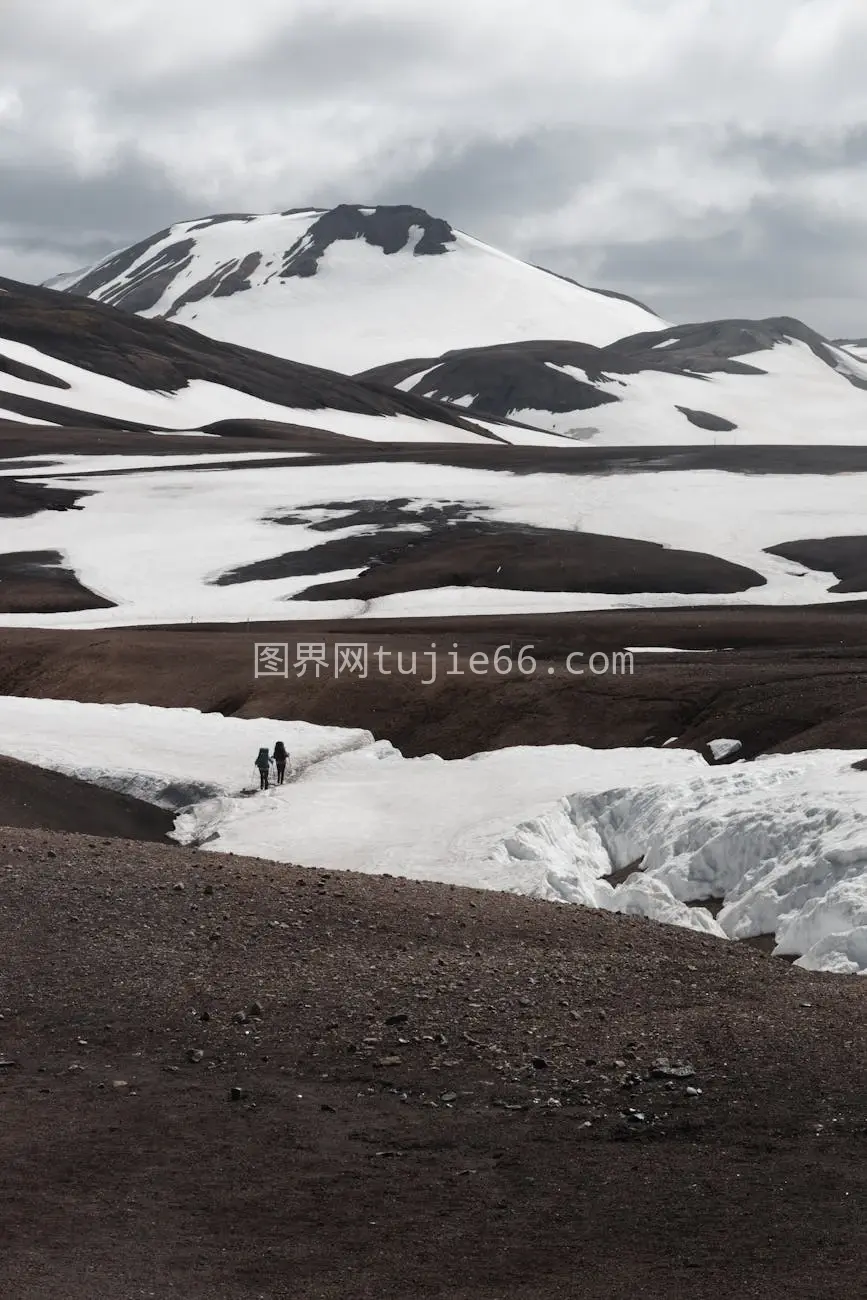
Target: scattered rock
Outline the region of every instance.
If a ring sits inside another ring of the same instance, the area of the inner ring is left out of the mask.
[[[251,1006],[249,1012],[250,1017],[259,1019],[263,1017],[264,1013],[264,1009],[262,1005],[259,1001],[254,1001]]]
[[[204,1057],[204,1051],[200,1049],[191,1048],[187,1049],[186,1056],[187,1060],[192,1063],[198,1063],[202,1061]]]
[[[409,1014],[401,1012],[403,1013],[394,1013],[386,1018],[385,1023],[388,1026],[399,1026],[407,1023],[409,1019]]]
[[[537,1056],[532,1059],[532,1065],[534,1069],[541,1070],[549,1068],[549,1062],[543,1057]]]
[[[660,1057],[653,1061],[650,1072],[652,1077],[658,1078],[685,1079],[695,1076],[695,1069],[689,1064],[671,1063],[668,1058]]]
[[[247,1095],[246,1090],[238,1086],[232,1086],[229,1091],[229,1100],[233,1102],[237,1102],[245,1099]]]
[[[393,1055],[391,1056],[384,1056],[377,1059],[375,1064],[380,1067],[390,1067],[400,1065],[402,1062],[402,1057]]]
[[[185,892],[185,885],[183,882],[179,882],[174,885],[174,892]]]
[[[440,1100],[445,1103],[451,1103],[457,1100],[458,1094],[454,1092],[447,1092],[440,1095]]]

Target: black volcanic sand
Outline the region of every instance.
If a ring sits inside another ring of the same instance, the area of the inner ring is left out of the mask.
[[[863,1226],[867,1092],[862,1069],[865,981],[809,974],[733,944],[650,922],[499,894],[317,871],[159,846],[20,830],[0,830],[0,1043],[0,1288],[5,1300],[101,1300],[176,1293],[192,1300],[408,1300],[634,1300],[635,1296],[743,1297],[758,1300],[849,1300],[862,1293],[867,1247]]]
[[[0,612],[21,614],[63,612],[111,608],[112,602],[94,593],[82,585],[72,570],[63,566],[60,554],[54,550],[0,554]]]
[[[172,814],[149,803],[26,763],[0,757],[0,826],[71,832],[148,841],[164,841],[174,822]]]
[[[320,724],[365,727],[412,755],[434,752],[450,758],[509,745],[579,743],[598,747],[658,745],[676,736],[680,745],[697,747],[718,736],[741,739],[744,756],[827,747],[867,749],[867,605],[857,602],[829,607],[630,611],[467,619],[368,620],[340,623],[259,624],[86,631],[0,628],[0,694],[191,707],[246,717],[297,718]],[[255,643],[286,643],[290,661],[288,678],[254,678]],[[334,674],[334,641],[367,643],[370,657],[368,678]],[[317,680],[309,667],[302,678],[294,670],[298,642],[324,643],[329,667]],[[507,644],[514,663],[522,646],[530,646],[537,665],[530,675],[502,674],[493,667],[495,650]],[[712,654],[636,654],[633,673],[612,657],[628,645],[716,651]],[[584,654],[570,666],[587,667],[594,651],[610,655],[604,675],[568,673],[567,655]],[[429,655],[432,641],[439,656],[435,675]],[[449,657],[457,642],[457,675]],[[471,659],[474,654],[488,655],[487,665]]]

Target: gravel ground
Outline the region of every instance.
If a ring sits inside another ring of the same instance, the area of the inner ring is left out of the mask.
[[[129,1300],[134,1297],[237,1298],[528,1300],[537,1297],[787,1297],[849,1300],[863,1291],[865,1162],[864,981],[809,974],[747,948],[639,920],[508,896],[343,873],[322,873],[159,845],[21,829],[0,830],[0,1294],[10,1300]]]

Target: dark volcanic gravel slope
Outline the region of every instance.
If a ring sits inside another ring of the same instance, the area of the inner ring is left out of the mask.
[[[6,758],[0,758],[0,826],[74,832],[147,841],[164,841],[173,827],[174,819],[172,814],[149,803],[29,764]]]
[[[866,1103],[863,1064],[864,981],[812,975],[740,947],[651,923],[507,896],[285,867],[176,849],[0,829],[0,1108],[0,1289],[7,1300],[110,1300],[150,1295],[231,1300],[406,1300],[412,1296],[461,1300],[615,1300],[667,1296],[850,1300],[863,1290]]]
[[[686,746],[721,737],[740,738],[747,758],[762,752],[832,747],[867,749],[867,611],[860,602],[817,609],[732,609],[615,611],[570,615],[362,621],[340,623],[269,624],[77,631],[0,629],[0,694],[189,707],[247,717],[302,719],[320,724],[365,727],[413,756],[433,752],[449,759],[507,745],[579,743],[594,746],[661,744],[674,735]],[[311,675],[255,679],[255,643],[283,642],[294,666],[298,642],[323,644],[329,668],[318,679]],[[334,642],[359,642],[369,646],[369,676],[334,675]],[[493,666],[497,647],[510,645],[513,664],[521,647],[530,646],[537,665],[531,674],[500,675]],[[680,646],[715,653],[635,655],[632,674],[612,657],[625,646]],[[594,651],[611,656],[607,673],[569,674],[565,661],[577,651],[586,657],[572,666],[588,665]],[[426,657],[433,641],[441,658],[434,683]],[[488,655],[488,671],[474,672],[469,663],[475,653]],[[458,644],[457,673],[450,673],[452,645]],[[379,651],[389,675],[378,673]]]
[[[372,414],[408,414],[479,432],[459,415],[417,397],[353,379],[328,370],[287,361],[249,349],[222,343],[172,323],[144,319],[85,298],[0,278],[0,335],[80,368],[149,391],[175,392],[195,380],[204,380],[292,408],[336,410]],[[81,414],[72,396],[67,404],[53,377],[40,371],[39,382],[47,384],[46,401],[2,393],[2,407],[39,419],[72,426],[84,423],[109,430],[121,427],[122,421]]]

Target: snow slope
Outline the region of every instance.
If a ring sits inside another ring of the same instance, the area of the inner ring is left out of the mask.
[[[484,436],[409,415],[375,415],[342,410],[293,408],[261,399],[217,383],[195,379],[175,393],[142,390],[105,375],[96,374],[45,355],[28,346],[0,338],[0,357],[25,363],[63,381],[62,403],[77,411],[164,430],[200,430],[200,426],[223,420],[246,419],[270,420],[324,430],[368,441],[484,442]],[[0,407],[5,393],[45,402],[58,402],[58,390],[41,383],[19,379],[0,370]],[[8,418],[19,421],[22,417],[9,411]],[[53,421],[32,419],[27,422],[49,424]]]
[[[452,228],[445,222],[413,207],[359,208],[345,205],[328,211],[310,210],[262,215],[231,215],[180,223],[109,257],[90,270],[52,279],[51,286],[90,296],[123,309],[187,324],[207,335],[298,361],[351,373],[407,355],[438,355],[448,349],[539,337],[565,337],[600,344],[663,324],[655,314],[630,300],[582,286],[525,263]]]
[[[449,763],[433,755],[411,760],[366,733],[267,719],[243,720],[183,710],[0,697],[0,752],[179,809],[174,837],[212,851],[251,854],[317,868],[348,869],[496,889],[641,915],[732,939],[775,933],[780,953],[801,954],[801,965],[844,972],[867,971],[867,775],[851,768],[859,753],[824,751],[711,768],[691,750],[594,750],[573,746],[505,749]],[[250,778],[255,751],[282,738],[289,748],[296,779],[282,788],[255,794]],[[603,877],[642,860],[642,868],[614,889]],[[725,899],[716,921],[700,902]]]
[[[624,339],[598,350],[555,341],[450,353],[441,359],[399,362],[370,370],[364,377],[459,408],[471,417],[492,416],[509,418],[596,445],[801,444],[864,444],[867,440],[867,359],[828,342],[796,320],[723,321],[677,327]]]
[[[61,293],[0,279],[0,417],[37,424],[202,432],[204,426],[239,420],[271,421],[369,441],[477,442],[494,440],[495,435],[429,402],[377,389],[347,376],[232,347],[165,323],[140,320],[96,303],[84,302]]]
[[[213,468],[213,455],[171,465],[117,472],[120,458],[112,458],[112,474],[99,476],[100,458],[70,459],[67,467],[0,470],[0,476],[26,477],[28,482],[87,491],[76,509],[0,519],[0,554],[57,550],[86,588],[116,603],[117,608],[73,613],[2,614],[0,625],[92,627],[178,622],[464,614],[700,605],[803,604],[851,599],[850,593],[834,591],[836,577],[766,551],[792,539],[863,534],[867,474],[751,474],[697,470],[592,474],[512,473],[412,461],[356,463],[350,466],[312,463],[258,466],[256,457],[235,456],[227,466]],[[303,553],[349,538],[364,539],[394,528],[395,502],[406,502],[406,528],[426,532],[415,511],[456,509],[470,519],[632,539],[722,558],[755,574],[755,585],[726,595],[659,591],[513,590],[471,586],[411,590],[371,600],[301,596],[308,587],[356,576],[362,565],[330,572],[328,562],[304,566],[293,576],[252,576],[224,585],[215,580],[241,567]],[[353,502],[373,513],[355,519]]]

